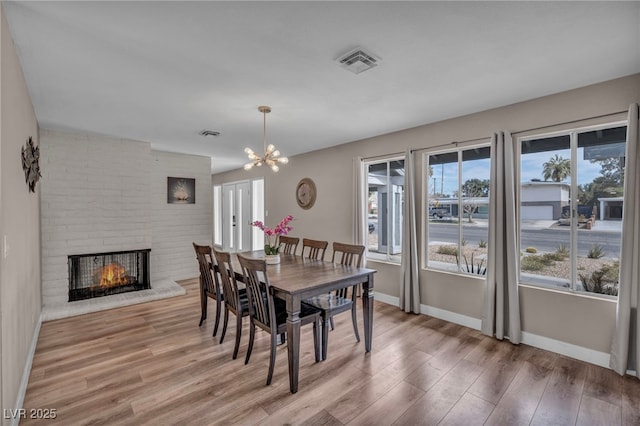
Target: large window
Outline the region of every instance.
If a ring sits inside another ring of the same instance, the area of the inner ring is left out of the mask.
[[[365,163],[367,176],[368,196],[367,201],[368,251],[371,258],[386,260],[397,262],[401,261],[402,237],[402,217],[404,198],[404,159],[397,158],[382,161],[370,162]]]
[[[427,267],[431,268],[480,276],[486,275],[488,235],[488,216],[490,165],[490,146],[480,146],[438,153],[427,154],[425,177],[425,215],[427,223],[427,246],[426,255]]]
[[[520,195],[520,245],[521,255],[520,282],[616,296],[617,292],[621,235],[626,134],[626,125],[608,125],[520,139],[520,174],[521,178]]]

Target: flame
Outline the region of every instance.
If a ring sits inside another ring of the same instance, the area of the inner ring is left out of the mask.
[[[117,263],[112,263],[103,267],[98,271],[99,277],[99,283],[100,287],[111,287],[121,285],[125,285],[129,283],[128,277],[126,275],[126,271],[124,267]]]

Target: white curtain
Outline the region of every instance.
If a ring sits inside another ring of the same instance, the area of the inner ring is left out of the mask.
[[[626,153],[624,177],[624,195],[622,229],[623,230],[620,263],[619,287],[616,322],[616,327],[611,349],[610,366],[613,370],[622,375],[628,370],[635,370],[635,375],[640,379],[640,318],[637,313],[640,305],[640,292],[639,288],[640,274],[640,197],[638,193],[640,189],[640,183],[639,122],[639,104],[632,104],[629,109],[628,118]]]
[[[518,285],[518,277],[519,259],[516,240],[517,236],[516,203],[515,151],[511,135],[507,132],[499,132],[492,135],[491,149],[490,191],[488,239],[487,278],[485,307],[482,322],[482,333],[501,339],[507,337],[514,345],[521,342],[521,330]]]
[[[356,157],[353,161],[353,180],[354,186],[353,190],[354,198],[354,225],[353,240],[354,244],[363,245],[367,246],[367,199],[368,192],[366,184],[367,178],[364,168],[364,163],[362,157]],[[362,262],[362,266],[366,268],[366,258],[367,250],[364,251]]]
[[[402,231],[403,231],[402,245],[401,268],[400,308],[407,312],[420,313],[420,297],[419,266],[417,244],[416,217],[415,198],[415,187],[414,156],[411,150],[407,150],[404,165],[405,173],[403,219]]]

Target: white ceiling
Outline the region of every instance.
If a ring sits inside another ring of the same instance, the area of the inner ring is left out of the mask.
[[[41,127],[91,132],[150,142],[153,149],[210,156],[213,172],[236,169],[246,162],[243,147],[262,148],[262,115],[256,107],[269,104],[274,110],[267,117],[267,139],[289,156],[504,105],[640,72],[640,2],[320,2],[148,2],[46,2],[2,2]],[[334,59],[358,45],[381,57],[380,65],[357,76],[340,67]],[[221,132],[219,137],[202,137],[198,133],[205,129]]]

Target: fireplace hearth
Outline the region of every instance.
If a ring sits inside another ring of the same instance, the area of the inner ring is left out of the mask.
[[[141,250],[75,255],[68,256],[69,278],[69,302],[122,293],[147,289],[151,288],[150,283],[149,265],[150,249]]]

